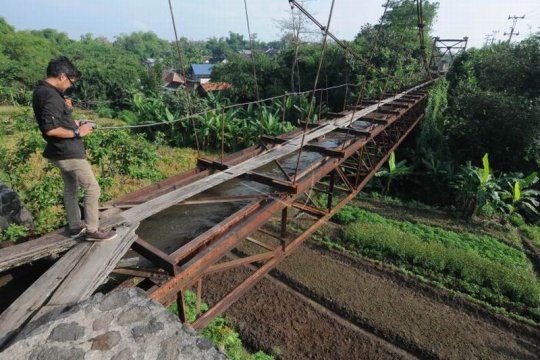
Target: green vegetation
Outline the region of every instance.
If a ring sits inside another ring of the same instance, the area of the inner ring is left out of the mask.
[[[251,354],[244,348],[238,333],[234,330],[227,319],[223,317],[217,317],[206,327],[200,333],[203,337],[209,340],[230,358],[234,360],[271,360],[275,358],[261,351]],[[196,318],[196,294],[187,290],[184,296],[185,301],[187,322],[192,323]],[[178,308],[176,303],[171,306],[167,309],[178,316]],[[200,311],[203,313],[208,310],[208,306],[202,302]]]
[[[339,244],[364,256],[396,265],[451,289],[457,290],[494,306],[500,307],[536,321],[540,321],[540,284],[531,266],[523,252],[488,236],[465,233],[458,233],[427,225],[386,219],[376,214],[347,205],[334,219],[347,226],[342,240],[338,240]]]
[[[65,221],[64,212],[62,208],[62,194],[63,184],[59,170],[46,161],[40,154],[45,144],[28,108],[9,108],[0,114],[0,121],[4,124],[2,132],[7,140],[0,145],[0,180],[16,192],[35,219],[35,229],[22,229],[14,224],[2,233],[0,241],[15,241],[19,237],[34,236],[46,233],[63,225]],[[156,142],[150,143],[143,134],[130,134],[123,129],[113,131],[97,131],[85,139],[89,160],[94,167],[97,178],[102,188],[101,200],[104,201],[121,195],[135,189],[192,167],[195,161],[195,152],[191,150],[171,149]],[[111,120],[95,119],[101,124],[110,124]],[[184,156],[182,160],[177,160],[177,156]]]
[[[469,50],[456,60],[448,76],[449,84],[449,103],[444,130],[449,136],[449,145],[458,163],[473,159],[479,159],[485,152],[490,153],[494,168],[507,172],[512,171],[530,172],[538,168],[540,157],[538,115],[540,108],[540,34],[536,34],[511,47],[503,43],[480,49]]]
[[[16,224],[10,224],[0,235],[0,243],[6,241],[10,241],[12,242],[24,237],[28,236],[28,230],[25,226]]]
[[[486,219],[476,219],[472,221],[460,217],[453,213],[451,209],[442,209],[427,205],[414,200],[404,200],[387,196],[381,196],[377,193],[361,193],[359,197],[355,201],[350,204],[378,214],[386,218],[414,223],[420,223],[437,227],[459,233],[464,232],[482,235],[487,235],[520,250],[523,249],[521,236],[518,228],[513,225],[516,219],[524,223],[521,217],[514,215],[511,217],[511,221],[503,223],[494,220]]]
[[[525,224],[521,224],[520,228],[538,249],[540,249],[540,227],[538,226],[530,226]]]
[[[386,178],[386,184],[383,188],[382,195],[388,194],[392,180],[399,177],[407,175],[411,173],[411,168],[405,165],[407,160],[403,160],[397,163],[396,164],[395,157],[395,153],[391,152],[388,162],[388,169],[384,169],[378,172],[376,175],[378,177]]]

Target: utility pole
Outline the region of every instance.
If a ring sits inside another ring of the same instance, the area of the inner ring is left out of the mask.
[[[487,34],[485,35],[486,43],[485,41],[485,46],[491,46],[494,44],[496,37],[496,35],[500,32],[497,30],[493,30],[491,34]]]
[[[513,15],[515,16],[510,16],[509,15],[508,20],[513,20],[513,22],[510,33],[504,33],[504,36],[509,35],[508,43],[510,44],[511,40],[513,36],[514,35],[518,36],[520,32],[514,33],[517,23],[519,19],[524,19],[525,17],[525,15],[521,16],[522,17],[517,16]]]
[[[493,44],[494,39],[494,35],[490,34],[486,34],[485,37],[485,45],[486,47],[491,45],[492,44]]]

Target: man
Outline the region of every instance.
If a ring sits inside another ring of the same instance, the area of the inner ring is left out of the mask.
[[[33,94],[33,110],[43,136],[47,143],[43,155],[61,170],[64,183],[64,202],[67,214],[68,226],[68,231],[71,237],[78,237],[86,234],[86,241],[100,241],[113,239],[117,234],[113,231],[105,231],[98,228],[99,221],[98,204],[100,189],[90,165],[86,159],[86,153],[82,138],[91,133],[94,128],[89,124],[82,124],[72,119],[72,109],[64,94],[80,77],[80,73],[67,57],[61,56],[50,61],[47,68],[47,76],[45,80],[38,83]],[[78,190],[80,186],[84,191],[84,204],[85,224],[81,220],[81,215],[78,203]]]

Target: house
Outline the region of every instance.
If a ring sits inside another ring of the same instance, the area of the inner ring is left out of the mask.
[[[210,82],[206,82],[206,83],[199,85],[197,88],[199,95],[203,97],[208,95],[211,92],[221,91],[229,89],[233,86],[232,85],[226,82],[216,82],[214,83]]]
[[[238,52],[243,58],[247,59],[251,59],[252,55],[252,52],[253,51],[244,49],[245,50],[239,50]]]
[[[175,91],[182,87],[186,87],[186,80],[183,76],[172,70],[168,70],[163,72],[163,88],[166,90],[171,91]]]
[[[191,64],[192,80],[201,84],[203,84],[209,81],[210,81],[212,69],[214,66],[214,64]]]
[[[143,65],[147,66],[148,67],[153,67],[156,63],[157,60],[153,58],[147,58],[147,59],[143,61]]]
[[[279,55],[280,51],[277,49],[270,47],[263,49],[263,53],[268,56],[270,57],[274,57],[278,55]]]

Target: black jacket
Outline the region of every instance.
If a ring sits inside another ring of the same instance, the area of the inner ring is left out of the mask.
[[[83,141],[79,138],[65,138],[52,137],[45,135],[48,131],[58,127],[75,130],[77,127],[72,117],[72,109],[67,105],[63,94],[54,87],[45,81],[40,81],[34,90],[33,95],[33,108],[35,117],[43,136],[47,143],[43,156],[49,159],[55,160],[76,159],[82,159],[86,158],[85,150]]]

